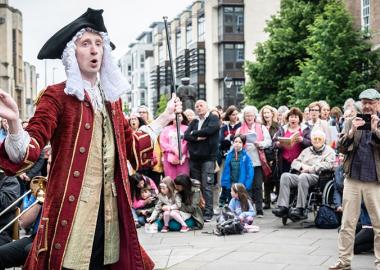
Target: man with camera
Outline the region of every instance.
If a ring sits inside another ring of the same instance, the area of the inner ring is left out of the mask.
[[[341,229],[339,233],[338,241],[339,257],[337,263],[329,268],[331,270],[343,270],[351,269],[351,262],[353,255],[353,250],[355,235],[355,231],[359,215],[362,199],[365,204],[372,222],[375,236],[374,241],[375,265],[377,270],[380,270],[380,174],[380,139],[379,116],[377,111],[380,95],[375,89],[367,89],[359,95],[362,106],[362,114],[358,114],[355,118],[347,120],[341,137],[338,143],[338,150],[345,155],[344,167],[345,179],[343,194],[343,212]]]

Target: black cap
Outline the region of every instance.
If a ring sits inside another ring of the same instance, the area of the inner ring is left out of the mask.
[[[107,32],[103,19],[102,15],[103,11],[102,9],[98,10],[88,8],[87,11],[75,20],[67,25],[61,29],[50,38],[44,45],[40,51],[37,57],[39,59],[61,59],[62,54],[67,44],[80,29],[88,27],[96,31],[103,32]],[[111,42],[112,50],[116,46]]]

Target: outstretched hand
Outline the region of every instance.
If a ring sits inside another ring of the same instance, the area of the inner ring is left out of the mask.
[[[175,116],[175,114],[183,112],[182,111],[182,103],[178,97],[177,97],[175,93],[174,94],[173,92],[172,97],[169,101],[165,110],[165,114],[166,113],[172,117],[171,121],[172,120],[174,120]]]
[[[0,89],[0,117],[6,119],[10,121],[18,121],[19,117],[19,112],[18,107],[16,103],[11,96],[11,95],[4,91],[5,90]]]

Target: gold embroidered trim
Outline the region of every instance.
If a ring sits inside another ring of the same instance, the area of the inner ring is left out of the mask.
[[[80,103],[81,108],[80,117],[79,128],[76,136],[75,143],[73,149],[74,149],[72,157],[70,162],[70,166],[68,171],[68,175],[66,179],[65,189],[63,195],[63,197],[57,218],[54,234],[52,239],[52,243],[53,243],[56,237],[57,229],[59,225],[59,221],[64,201],[65,201],[65,196],[67,192],[68,180],[68,179],[71,175],[71,171],[75,154],[76,154],[75,149],[76,151],[79,135],[80,131],[81,133],[81,128],[83,117],[83,102]],[[62,259],[60,262],[59,269],[61,269],[63,263],[66,246],[68,241],[66,241],[65,247],[64,247]],[[48,264],[50,267],[52,253],[53,249],[51,248],[49,256],[49,260]]]

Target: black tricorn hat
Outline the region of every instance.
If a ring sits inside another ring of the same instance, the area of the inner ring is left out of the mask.
[[[80,29],[88,27],[100,32],[108,32],[104,24],[102,13],[103,13],[103,9],[97,10],[88,8],[86,12],[72,22],[67,25],[61,29],[50,38],[44,45],[39,52],[37,59],[61,59],[62,54],[67,44]],[[112,50],[116,46],[111,42]]]

